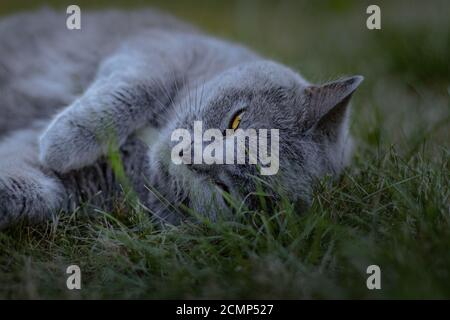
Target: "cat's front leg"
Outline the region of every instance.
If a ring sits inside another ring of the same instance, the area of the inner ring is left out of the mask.
[[[175,76],[178,72],[166,66],[155,57],[151,58],[152,63],[143,63],[144,58],[124,54],[110,59],[101,67],[98,78],[82,96],[64,110],[55,118],[44,132],[40,140],[40,161],[57,172],[63,173],[93,164],[99,157],[106,154],[112,142],[118,146],[122,145],[131,134],[146,124],[152,124],[156,125],[164,118],[163,114],[172,100],[179,83],[175,80]]]
[[[122,145],[131,134],[146,124],[156,124],[162,119],[161,115],[170,103],[169,91],[173,90],[160,80],[134,81],[126,82],[118,80],[108,79],[103,83],[98,84],[87,91],[84,96],[76,101],[55,118],[44,132],[40,140],[40,160],[49,167],[58,172],[64,173],[74,169],[78,169],[92,164],[101,156],[106,154],[112,143],[118,146]]]

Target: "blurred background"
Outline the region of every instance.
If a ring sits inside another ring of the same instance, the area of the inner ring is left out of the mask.
[[[352,0],[320,1],[196,0],[163,1],[123,0],[72,1],[46,0],[27,1],[23,0],[1,0],[0,5],[0,16],[47,6],[59,8],[64,15],[67,5],[76,3],[84,10],[111,7],[132,9],[151,6],[166,11],[197,25],[213,34],[243,43],[266,56],[290,65],[312,82],[326,81],[346,74],[363,74],[367,80],[355,96],[352,129],[362,144],[377,145],[384,143],[401,145],[403,150],[408,153],[415,152],[422,144],[424,137],[433,141],[425,146],[429,148],[448,143],[449,103],[449,89],[450,23],[449,18],[450,2],[446,0],[420,1],[378,1],[381,11],[381,30],[367,30],[366,25],[366,8],[373,2]]]

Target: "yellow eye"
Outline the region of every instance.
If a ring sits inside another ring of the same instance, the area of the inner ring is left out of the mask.
[[[242,117],[244,113],[245,112],[240,112],[242,113],[239,113],[235,116],[231,122],[230,126],[231,128],[231,129],[235,130],[239,127]]]

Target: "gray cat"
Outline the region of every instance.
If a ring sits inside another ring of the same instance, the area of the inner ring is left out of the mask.
[[[111,11],[82,13],[82,30],[66,30],[64,13],[46,9],[7,18],[0,22],[0,229],[23,220],[35,222],[51,219],[57,212],[74,210],[82,204],[109,210],[124,196],[124,184],[112,168],[108,156],[113,141],[119,146],[125,174],[131,187],[138,196],[142,206],[161,221],[175,224],[189,215],[179,208],[189,207],[196,213],[215,219],[220,214],[232,215],[232,211],[225,194],[244,203],[257,187],[257,167],[249,165],[176,165],[171,160],[171,132],[177,128],[191,128],[195,120],[202,120],[204,128],[227,129],[238,111],[241,115],[240,128],[276,128],[280,131],[279,170],[275,176],[260,177],[266,183],[292,200],[308,202],[314,181],[326,175],[337,175],[348,162],[351,151],[351,141],[348,131],[349,99],[364,78],[360,76],[349,77],[321,85],[312,85],[291,69],[263,58],[242,46],[205,35],[188,25],[156,11],[123,12]]]

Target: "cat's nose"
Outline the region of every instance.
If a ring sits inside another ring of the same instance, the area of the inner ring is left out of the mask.
[[[202,174],[204,174],[208,173],[212,171],[214,166],[213,165],[203,164],[205,163],[197,164],[193,163],[189,165],[188,164],[188,168],[194,172]]]

